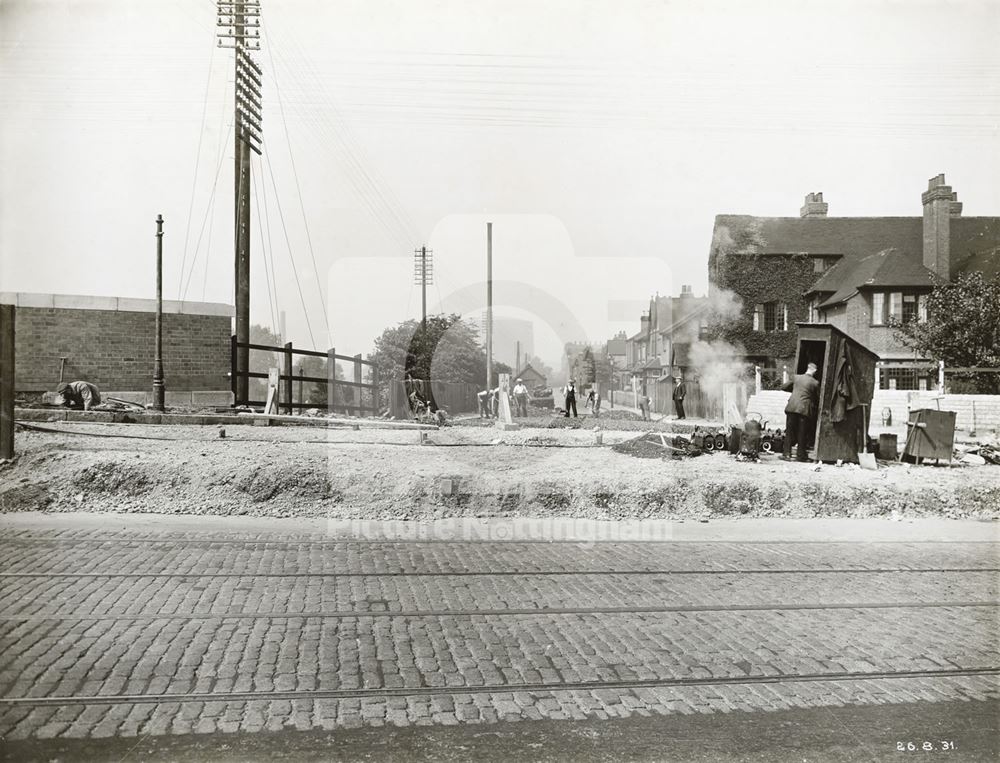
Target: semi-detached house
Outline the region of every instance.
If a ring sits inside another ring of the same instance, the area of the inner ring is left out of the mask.
[[[888,325],[890,317],[925,319],[926,296],[938,281],[955,279],[961,273],[980,271],[990,278],[1000,273],[1000,217],[962,217],[962,205],[942,174],[931,179],[921,199],[923,215],[911,217],[830,217],[822,193],[808,194],[798,217],[760,217],[745,215],[718,215],[715,221],[709,267],[710,288],[732,290],[743,300],[738,335],[748,361],[776,369],[791,364],[795,349],[795,321],[828,321],[877,353],[883,362],[881,387],[915,388],[929,381],[903,366],[921,367],[921,360],[897,340]]]

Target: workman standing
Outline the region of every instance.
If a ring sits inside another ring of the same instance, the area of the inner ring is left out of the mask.
[[[479,410],[480,418],[490,418],[490,403],[491,391],[488,389],[477,392],[477,397],[479,405]]]
[[[564,389],[565,405],[565,417],[569,417],[571,408],[573,417],[577,417],[576,394],[575,381],[570,378],[567,385]]]
[[[675,385],[673,391],[672,398],[674,403],[677,419],[681,420],[686,418],[683,405],[683,402],[686,395],[686,386],[681,375],[675,378]]]
[[[526,417],[528,414],[528,407],[529,393],[527,388],[521,378],[517,378],[516,383],[513,389],[513,394],[515,402],[516,416],[522,416]]]
[[[63,382],[58,385],[56,390],[57,396],[56,404],[74,408],[80,408],[87,410],[96,405],[101,404],[101,397],[98,389],[94,384],[84,381],[74,381],[67,383]]]
[[[818,369],[816,363],[809,363],[804,374],[798,374],[781,389],[792,392],[784,411],[786,415],[786,430],[782,457],[786,460],[790,460],[792,445],[797,445],[797,461],[802,462],[807,461],[808,439],[818,412],[818,403],[820,383],[815,377]]]

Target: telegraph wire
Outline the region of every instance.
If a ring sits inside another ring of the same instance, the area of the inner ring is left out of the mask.
[[[292,269],[311,343],[313,349],[318,348],[315,339],[299,276],[283,213],[271,162],[267,159],[265,162],[274,192],[275,201],[282,227]],[[262,141],[263,147],[267,147],[267,143]]]
[[[261,217],[259,197],[257,189],[257,183],[253,182],[254,178],[253,161],[250,165],[251,177],[251,185],[256,211],[256,219],[260,243],[261,259],[264,267],[266,287],[270,311],[271,325],[273,333],[277,336],[277,313],[275,309],[275,302],[272,295],[272,285],[270,273],[268,269],[263,225]]]
[[[279,112],[282,120],[293,176],[295,183],[309,250],[314,272],[327,334],[328,342],[332,341],[330,333],[330,324],[326,300],[318,269],[305,207],[291,144],[289,132],[280,90],[277,79],[276,69],[272,50],[273,46],[268,44],[267,49],[272,68],[271,78],[274,83],[275,97],[278,102]],[[266,25],[262,17],[261,24],[263,34],[267,35]]]
[[[220,156],[211,193],[209,209],[211,209],[218,186],[219,177],[226,153],[225,149],[233,130],[233,121],[230,121],[226,136],[221,145],[220,150]],[[184,288],[180,298],[183,300],[186,296],[195,267],[200,250],[201,243],[205,228],[210,213],[206,209],[206,214],[203,220],[188,276],[185,282]]]
[[[261,198],[264,211],[263,220],[267,238],[267,258],[265,261],[265,268],[270,267],[270,277],[274,292],[274,299],[276,315],[280,317],[280,300],[278,296],[277,286],[278,284],[274,262],[275,257],[270,227],[270,222],[267,198],[267,186],[262,182],[260,189]],[[275,336],[280,325],[280,320],[274,326],[275,332]],[[261,162],[260,167],[261,175],[263,171],[262,160],[258,160]]]
[[[211,40],[212,44],[208,63],[208,67],[199,133],[194,172],[193,176],[190,200],[184,239],[184,244],[178,284],[178,297],[180,298],[181,290],[183,283],[188,247],[200,162],[200,157],[205,129],[207,111],[215,52],[215,33],[213,29]]]

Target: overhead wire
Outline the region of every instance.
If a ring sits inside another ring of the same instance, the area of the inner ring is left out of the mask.
[[[205,301],[206,297],[209,267],[212,249],[212,238],[214,226],[215,210],[215,203],[216,195],[213,194],[210,200],[208,236],[206,244],[206,255],[204,259],[202,301]]]
[[[211,202],[214,198],[217,191],[219,179],[223,162],[225,158],[225,148],[233,131],[233,120],[231,120],[225,137],[220,148],[220,156],[216,171],[210,199],[209,209],[212,208]],[[185,282],[184,288],[180,298],[184,299],[190,286],[190,282],[194,272],[200,250],[201,243],[209,215],[208,209],[202,224],[188,276]]]
[[[184,270],[186,262],[189,239],[200,163],[200,158],[205,128],[212,72],[216,49],[214,32],[213,31],[211,51],[208,62],[208,69],[206,80],[201,120],[199,124],[199,133],[188,214],[185,232],[182,259],[179,273],[178,290],[179,299],[184,278]]]
[[[274,293],[274,302],[278,323],[274,328],[276,336],[278,334],[278,327],[280,327],[281,303],[278,295],[277,280],[277,276],[274,265],[275,258],[270,227],[270,218],[267,201],[267,186],[263,181],[260,185],[260,193],[264,210],[263,219],[267,237],[267,256],[265,262],[265,268],[269,267],[272,286]],[[263,170],[262,159],[261,161],[261,174]]]
[[[272,68],[271,77],[274,84],[274,90],[284,130],[289,157],[298,197],[309,250],[324,318],[324,326],[327,332],[328,344],[331,339],[330,332],[330,324],[326,301],[316,259],[299,179],[283,104],[281,92],[277,79],[277,70],[274,64],[272,45],[266,45]],[[266,24],[263,16],[260,21],[263,34],[267,35]]]
[[[284,217],[271,162],[265,159],[264,164],[266,165],[275,195],[275,200],[287,247],[289,258],[308,331],[313,350],[317,347],[308,312],[297,268]],[[266,141],[262,141],[262,148],[267,148]],[[267,151],[261,156],[268,156]]]
[[[294,62],[283,56],[280,48],[274,56],[283,64],[302,91],[317,94],[321,108],[307,119],[325,134],[329,141],[320,141],[320,145],[329,153],[331,145],[339,147],[342,154],[341,161],[352,183],[369,210],[399,244],[409,248],[416,239],[415,228],[392,193],[375,173],[367,169],[362,150],[352,135],[340,110],[333,102],[323,86],[323,81],[315,65],[305,56],[296,40],[292,38],[286,46],[290,57],[296,58]],[[311,76],[311,81],[307,83],[300,78],[300,73]],[[330,119],[330,113],[336,117],[336,121]]]
[[[270,312],[271,324],[272,332],[277,336],[277,314],[275,308],[275,303],[272,293],[272,285],[269,269],[268,271],[263,225],[257,188],[259,183],[253,183],[254,173],[252,160],[250,165],[251,175],[251,186],[255,205],[257,212],[256,217],[260,242],[261,260],[264,267],[266,287]]]

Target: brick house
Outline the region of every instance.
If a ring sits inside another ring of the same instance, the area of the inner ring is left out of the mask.
[[[621,389],[624,370],[627,364],[627,347],[628,337],[624,331],[620,331],[616,336],[606,342],[605,353],[611,365],[612,371],[612,388],[617,389]]]
[[[795,322],[814,320],[830,322],[876,352],[885,362],[916,360],[886,326],[889,316],[922,316],[925,296],[933,287],[935,279],[951,280],[961,273],[978,270],[995,275],[1000,269],[1000,217],[961,217],[962,205],[942,174],[930,179],[927,191],[922,194],[922,216],[907,217],[828,217],[828,204],[821,193],[809,193],[798,217],[759,217],[743,215],[717,215],[709,261],[710,288],[734,291],[742,300],[742,313],[726,338],[743,346],[747,361],[776,369],[790,362],[796,347]]]
[[[640,315],[640,330],[625,341],[625,371],[622,384],[627,387],[634,385],[637,390],[652,397],[665,392],[661,389],[654,392],[657,388],[669,383],[671,379],[689,365],[689,347],[699,338],[707,313],[708,300],[704,297],[695,297],[690,285],[683,285],[680,297],[673,297],[656,295],[650,299],[648,311]]]
[[[547,386],[547,380],[545,376],[533,368],[530,364],[526,364],[513,376],[516,378],[520,378],[529,390]]]

